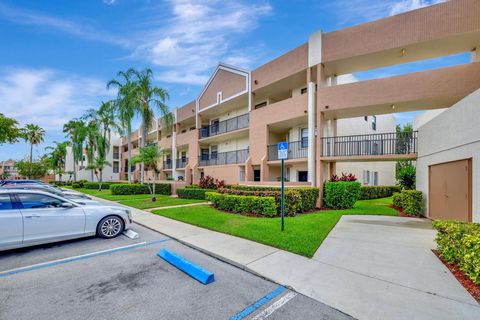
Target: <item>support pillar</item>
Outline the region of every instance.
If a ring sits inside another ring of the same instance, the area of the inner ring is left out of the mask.
[[[315,147],[315,132],[316,110],[316,96],[315,83],[310,81],[308,84],[308,118],[308,182],[310,182],[311,186],[314,187],[316,186],[316,178]]]

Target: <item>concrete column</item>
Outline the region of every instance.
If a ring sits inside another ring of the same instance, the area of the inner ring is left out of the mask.
[[[310,182],[313,188],[316,184],[316,178],[315,170],[316,172],[315,155],[315,133],[316,111],[316,96],[315,83],[309,81],[308,86],[308,101],[307,105],[308,119],[308,182]]]
[[[177,132],[176,127],[177,129],[177,125],[175,125],[175,129],[172,134],[172,157],[171,155],[172,163],[172,176],[175,182],[177,180],[176,163],[177,155],[177,151],[176,142]]]

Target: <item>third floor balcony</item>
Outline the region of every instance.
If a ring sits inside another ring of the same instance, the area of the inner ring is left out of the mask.
[[[203,126],[200,132],[200,139],[210,137],[229,132],[235,131],[240,129],[247,128],[249,124],[249,114],[247,113],[236,117],[221,121],[217,122],[207,126]]]

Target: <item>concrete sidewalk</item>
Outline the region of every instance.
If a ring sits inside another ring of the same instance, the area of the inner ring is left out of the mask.
[[[435,231],[431,229],[429,220],[410,218],[371,216],[344,216],[332,231],[312,259],[247,240],[197,227],[140,210],[132,209],[133,217],[136,222],[235,265],[286,286],[359,319],[449,319],[478,319],[480,314],[480,306],[457,281],[431,251],[435,246],[434,241]]]

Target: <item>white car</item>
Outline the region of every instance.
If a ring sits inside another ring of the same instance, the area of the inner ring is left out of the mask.
[[[118,236],[125,230],[129,229],[132,223],[131,212],[123,207],[92,204],[82,205],[71,200],[46,192],[35,190],[9,189],[0,189],[0,250],[5,250],[65,240],[96,235],[103,238],[112,238]]]

